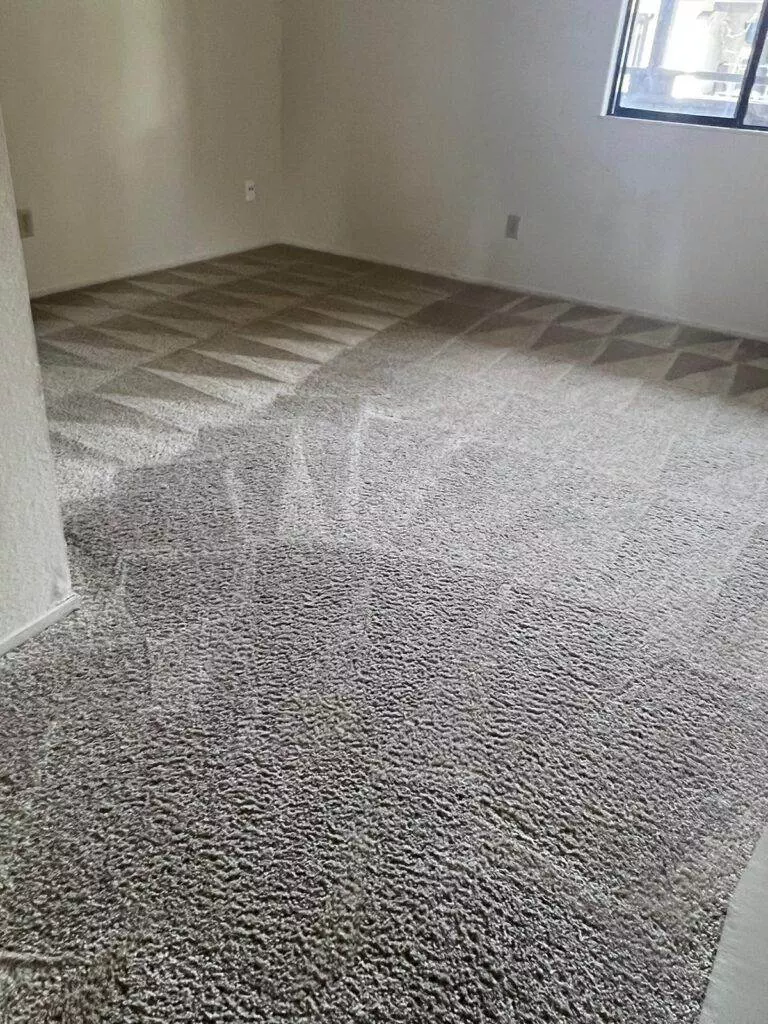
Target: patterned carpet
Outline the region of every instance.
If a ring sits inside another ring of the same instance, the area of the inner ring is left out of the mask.
[[[481,343],[539,353],[544,364],[594,365],[619,376],[672,383],[688,392],[739,397],[761,408],[768,400],[768,343],[572,303],[480,286],[466,286],[451,280],[279,245],[45,298],[32,303],[51,425],[65,495],[86,491],[119,466],[170,460],[189,448],[200,427],[241,423],[345,349],[403,321],[451,332],[471,331]]]
[[[0,684],[0,1020],[9,1024],[276,1022],[694,1024],[704,998],[728,902],[768,820],[768,343],[281,246],[37,300],[34,310],[74,574],[84,609],[4,660]]]

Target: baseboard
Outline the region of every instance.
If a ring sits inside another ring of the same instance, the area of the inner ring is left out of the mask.
[[[78,608],[81,602],[79,597],[73,594],[63,602],[53,608],[32,622],[13,633],[8,637],[0,641],[0,657],[23,644],[49,626],[54,624]]]
[[[79,280],[49,288],[37,289],[30,291],[30,299],[39,299],[64,292],[88,288],[142,275],[176,269],[189,263],[218,259],[224,257],[230,256],[275,244],[280,244],[280,240],[259,241],[246,249],[234,252],[230,249],[223,251],[208,252],[197,254],[193,254],[181,262],[177,260],[172,263],[155,264],[147,265],[123,272],[117,276],[112,275],[95,279]]]
[[[737,337],[765,341],[767,332],[763,333],[734,329],[728,324],[683,319],[655,309],[621,306],[587,295],[545,291],[529,285],[525,282],[461,275],[423,264],[398,261],[394,263],[364,251],[356,251],[318,245],[294,237],[261,241],[242,252],[277,244],[294,245],[311,251],[364,260],[382,266],[395,266],[404,269],[446,278],[464,284],[474,284],[522,291],[538,297],[597,306],[611,311],[644,317],[665,320],[698,329],[717,331]],[[176,269],[184,264],[175,262],[146,266],[125,272],[117,278],[113,275],[105,278],[82,280],[53,288],[38,290],[30,293],[31,299],[38,299],[61,292],[91,287],[134,276]],[[193,255],[186,262],[210,260],[238,254],[228,250]]]
[[[652,309],[636,307],[619,306],[592,296],[545,291],[528,285],[523,281],[506,281],[490,278],[480,278],[452,273],[428,265],[386,261],[365,252],[323,247],[292,238],[281,240],[282,244],[293,245],[316,252],[363,260],[382,266],[396,266],[402,269],[438,276],[465,284],[474,284],[524,292],[532,296],[600,307],[608,311],[667,321],[683,326],[719,332],[735,337],[765,341],[768,331],[761,333],[734,329],[728,324],[688,320]]]

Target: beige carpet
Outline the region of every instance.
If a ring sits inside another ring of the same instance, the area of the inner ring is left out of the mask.
[[[768,344],[647,319],[279,246],[38,301],[35,314],[70,548],[84,610],[4,660],[0,673],[0,1019],[10,1023],[335,1022],[695,1022],[703,1005],[726,909],[768,819],[768,514]]]

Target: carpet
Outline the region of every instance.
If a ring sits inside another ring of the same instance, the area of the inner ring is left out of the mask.
[[[199,1024],[203,1022],[526,1024],[563,1021],[690,1024],[699,1018],[728,903],[768,820],[768,514],[768,343],[281,246],[39,300],[34,311],[74,576],[84,609],[4,659],[0,671],[0,1019],[9,1024]]]

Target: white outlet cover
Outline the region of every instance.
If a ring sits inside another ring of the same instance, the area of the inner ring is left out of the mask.
[[[255,201],[256,197],[256,185],[254,181],[250,180],[245,180],[245,198],[247,202],[251,202]]]

